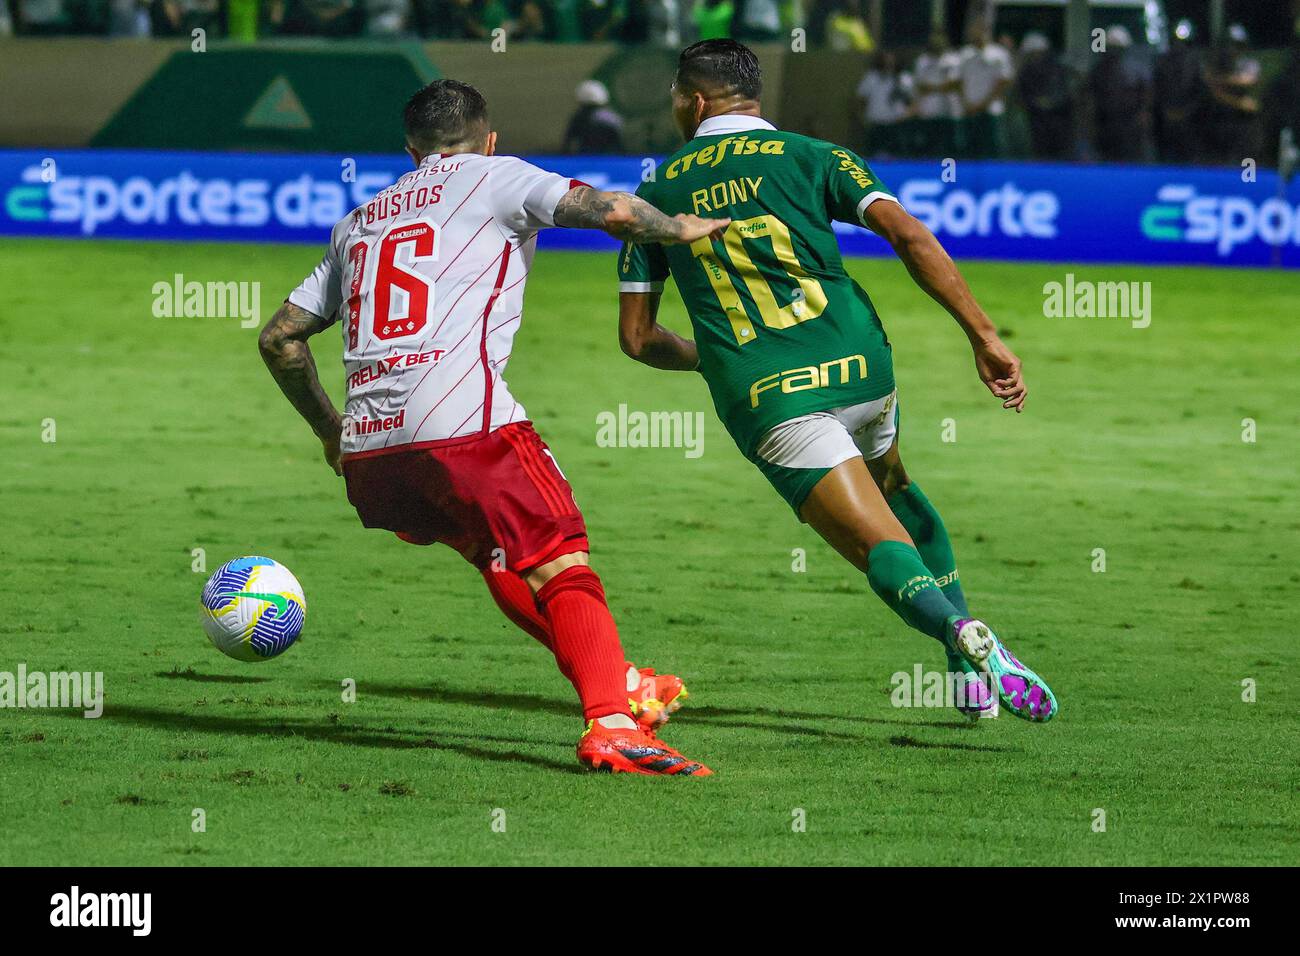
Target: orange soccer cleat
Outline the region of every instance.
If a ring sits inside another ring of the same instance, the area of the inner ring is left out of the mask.
[[[629,705],[639,725],[650,734],[657,732],[682,705],[689,696],[683,681],[675,675],[659,674],[652,668],[636,668],[632,663],[627,662],[628,671],[636,670],[639,677],[639,683],[636,689],[629,692]]]
[[[633,773],[649,775],[709,776],[713,772],[704,765],[689,760],[675,750],[642,729],[607,728],[590,720],[576,748],[579,762],[594,770],[615,773]]]

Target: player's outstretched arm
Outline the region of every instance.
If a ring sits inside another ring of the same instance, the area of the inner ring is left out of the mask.
[[[325,460],[337,474],[341,474],[340,456],[341,416],[320,384],[314,359],[306,339],[329,326],[326,320],[286,301],[264,327],[259,336],[259,348],[263,359],[282,392],[310,425],[324,447]]]
[[[619,334],[621,347],[627,356],[657,369],[691,371],[699,367],[699,358],[695,343],[658,324],[656,319],[662,293],[620,292]]]
[[[636,243],[658,243],[662,244],[689,243],[724,229],[730,224],[730,219],[705,219],[685,214],[670,217],[642,199],[630,193],[601,191],[585,185],[579,185],[568,191],[556,206],[553,219],[556,225],[573,228],[599,229],[621,240]]]
[[[976,301],[969,287],[953,261],[930,230],[895,202],[878,201],[869,205],[863,213],[865,224],[888,242],[906,266],[917,285],[947,310],[964,330],[972,346],[978,374],[994,396],[1003,400],[1003,407],[1022,412],[1027,394],[1019,359],[998,337],[995,326]]]

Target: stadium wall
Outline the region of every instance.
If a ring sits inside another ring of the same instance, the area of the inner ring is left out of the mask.
[[[1300,268],[1300,177],[1284,189],[1274,172],[1264,170],[1250,183],[1236,170],[1117,167],[963,161],[953,182],[936,162],[880,162],[872,167],[911,211],[939,235],[948,249],[957,257],[1068,262],[1176,263]],[[19,236],[326,243],[332,224],[410,168],[407,157],[396,155],[328,156],[97,149],[93,150],[0,150],[0,234]],[[530,156],[552,170],[603,188],[636,189],[643,162],[635,157]],[[597,232],[547,229],[541,242],[552,248],[613,249],[613,242]],[[884,255],[888,248],[866,229],[840,225],[842,247],[848,255]]]
[[[0,86],[5,104],[0,119],[0,146],[32,146],[71,147],[88,145],[94,135],[173,54],[190,48],[187,42],[166,40],[147,41],[87,39],[83,38],[16,39],[0,39]]]
[[[666,107],[675,57],[670,51],[605,44],[575,45],[513,44],[506,53],[493,53],[486,43],[387,43],[301,40],[210,44],[204,53],[193,53],[187,41],[77,38],[0,40],[0,89],[4,90],[5,107],[0,122],[0,147],[117,147],[325,151],[341,148],[372,152],[400,148],[400,106],[419,83],[435,76],[452,76],[476,84],[487,96],[504,149],[519,153],[557,151],[579,82],[592,76],[604,79],[627,122],[628,149],[655,153],[677,143]],[[758,47],[770,91],[769,115],[780,122],[785,50],[779,47]],[[221,130],[220,142],[201,142],[193,138],[205,127]],[[392,131],[379,138],[371,124],[387,121]],[[366,144],[342,143],[348,137],[370,136]],[[410,69],[393,69],[392,59],[405,59]],[[348,76],[365,76],[365,83],[343,84]]]

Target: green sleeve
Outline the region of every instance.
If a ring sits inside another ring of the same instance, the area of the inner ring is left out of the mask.
[[[619,255],[619,271],[620,291],[629,292],[654,292],[661,291],[665,280],[669,274],[667,259],[661,246],[657,243],[645,244],[635,244],[625,241]]]
[[[871,201],[883,198],[896,201],[893,192],[881,182],[862,158],[852,151],[826,142],[822,147],[825,152],[826,185],[825,198],[828,216],[833,220],[864,226],[862,214]]]
[[[662,246],[657,243],[636,244],[625,241],[619,254],[618,265],[620,292],[657,292],[662,290],[663,284],[669,274],[669,266]],[[654,202],[648,194],[647,183],[637,190],[637,195],[648,202]]]

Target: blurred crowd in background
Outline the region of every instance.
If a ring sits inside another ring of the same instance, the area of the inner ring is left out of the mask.
[[[1159,47],[1114,23],[1084,61],[1065,56],[1042,31],[994,35],[987,17],[968,17],[962,44],[954,45],[944,30],[936,30],[923,47],[879,44],[869,28],[865,0],[0,0],[0,35],[190,36],[198,28],[213,38],[336,37],[567,42],[614,42],[676,49],[697,39],[728,36],[754,43],[789,42],[797,28],[807,48],[861,55],[857,85],[858,148],[870,156],[1031,157],[1052,160],[1237,164],[1244,157],[1276,158],[1286,129],[1300,130],[1300,43],[1293,43],[1283,67],[1267,80],[1245,26],[1233,23],[1214,44],[1188,20],[1179,21]],[[601,82],[582,83],[563,143],[568,152],[622,152],[621,119]]]
[[[500,29],[510,41],[647,43],[676,48],[695,39],[729,36],[753,42],[778,41],[799,25],[819,34],[819,40],[843,49],[871,49],[861,0],[0,0],[0,29],[21,35],[102,34],[121,36],[182,36],[199,27],[214,37],[230,34],[248,37],[250,29],[258,36],[390,37],[460,40],[487,39]]]
[[[1226,32],[1226,42],[1216,47],[1198,47],[1191,22],[1178,22],[1165,52],[1155,52],[1136,43],[1124,25],[1107,28],[1101,48],[1078,70],[1040,32],[1027,32],[1018,44],[1006,34],[996,38],[982,21],[969,26],[966,45],[953,49],[942,32],[933,35],[926,49],[909,62],[890,50],[876,51],[857,88],[864,137],[873,155],[997,157],[1020,154],[1047,160],[1237,164],[1244,158],[1272,155],[1284,128],[1300,129],[1300,50],[1293,51],[1284,70],[1267,83],[1244,26],[1232,24]]]

